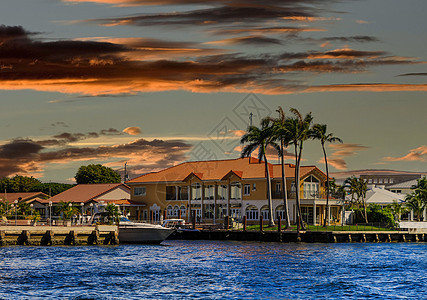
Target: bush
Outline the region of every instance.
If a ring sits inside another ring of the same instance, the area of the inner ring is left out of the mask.
[[[368,204],[367,211],[368,219],[370,223],[380,223],[385,225],[390,228],[396,228],[398,225],[390,208],[389,207],[381,208],[381,206],[377,204]],[[355,223],[364,223],[363,212],[363,208],[356,208],[355,211]]]

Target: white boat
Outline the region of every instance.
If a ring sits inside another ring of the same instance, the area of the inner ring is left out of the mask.
[[[125,217],[121,217],[119,224],[119,232],[118,234],[120,243],[151,244],[159,244],[171,235],[176,229],[171,228],[167,228],[160,225],[157,225],[145,223],[136,223],[131,221]]]

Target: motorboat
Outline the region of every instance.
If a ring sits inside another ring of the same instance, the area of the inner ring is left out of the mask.
[[[120,216],[119,220],[118,229],[118,235],[120,243],[147,244],[159,244],[169,237],[176,229],[174,228],[167,228],[160,225],[151,224],[147,223],[140,223],[134,222],[130,220],[124,216]],[[110,218],[107,213],[96,213],[91,219],[91,224],[100,223],[115,224]]]
[[[125,217],[120,217],[119,228],[119,232],[118,234],[120,243],[151,244],[159,244],[170,236],[175,230],[174,228],[167,228],[160,225],[151,224],[147,223],[137,223],[132,221]]]

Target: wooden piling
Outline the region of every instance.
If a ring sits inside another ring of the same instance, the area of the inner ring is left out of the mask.
[[[247,217],[246,214],[243,218],[243,231],[245,231],[246,233],[247,229]]]
[[[261,214],[259,220],[260,232],[263,232],[263,217]]]

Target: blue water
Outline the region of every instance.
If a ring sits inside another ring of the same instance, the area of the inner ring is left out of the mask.
[[[63,247],[37,247],[17,246],[0,248],[0,299],[7,299],[232,299],[423,299],[427,299],[427,244],[423,243],[292,244],[241,242],[192,241],[167,241],[160,245],[138,245]]]

